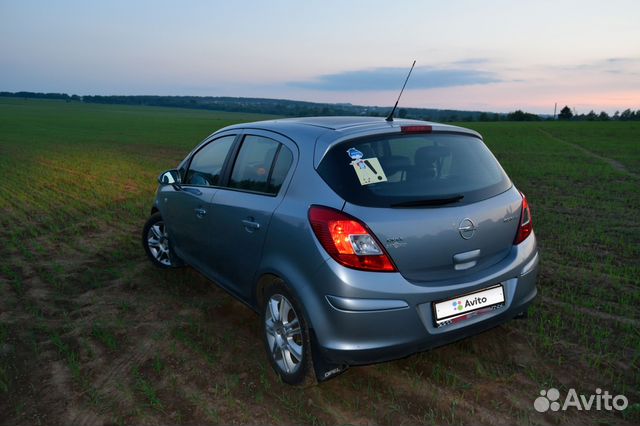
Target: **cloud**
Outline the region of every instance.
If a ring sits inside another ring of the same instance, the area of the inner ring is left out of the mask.
[[[640,58],[636,57],[620,57],[616,58],[609,58],[603,61],[602,60],[602,64],[603,71],[613,74],[619,74],[638,75],[640,68]]]
[[[614,57],[612,58],[608,58],[601,62],[603,62],[611,64],[636,64],[640,63],[640,57]]]
[[[452,64],[457,65],[465,66],[472,65],[483,65],[488,64],[493,62],[493,60],[489,58],[475,57],[476,58],[471,58],[463,59],[452,62]]]
[[[638,75],[638,71],[640,70],[640,57],[613,57],[609,58],[601,59],[586,63],[582,63],[575,65],[561,66],[560,69],[568,71],[583,71],[604,72],[614,74],[619,74]]]
[[[345,71],[338,73],[323,75],[308,81],[289,82],[290,86],[307,89],[334,91],[366,91],[399,90],[408,71],[408,68],[396,68],[389,67],[366,70]],[[476,70],[458,66],[452,66],[443,68],[427,67],[416,67],[407,85],[408,88],[417,89],[431,89],[436,88],[494,83],[502,81],[494,72]]]

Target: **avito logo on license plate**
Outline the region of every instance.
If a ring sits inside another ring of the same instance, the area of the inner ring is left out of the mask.
[[[497,285],[476,292],[439,302],[434,303],[434,312],[437,325],[441,325],[445,322],[448,322],[476,311],[483,310],[498,305],[504,304],[505,300],[504,293],[502,285]]]

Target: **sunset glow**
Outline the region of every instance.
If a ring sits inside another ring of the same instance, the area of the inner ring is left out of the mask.
[[[591,2],[583,1],[550,2],[468,1],[437,2],[327,1],[293,2],[223,1],[49,2],[28,0],[18,2],[0,1],[0,90],[58,92],[85,94],[142,94],[263,97],[373,105],[391,105],[413,59],[417,61],[416,70],[403,99],[404,106],[479,110],[504,112],[520,109],[538,113],[553,113],[554,103],[570,106],[580,112],[640,109],[640,28],[637,24],[640,2],[634,1]]]

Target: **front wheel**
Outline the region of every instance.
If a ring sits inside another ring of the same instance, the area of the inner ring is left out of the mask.
[[[271,365],[284,382],[292,385],[309,384],[315,383],[315,379],[308,328],[302,310],[295,299],[282,282],[277,282],[266,290],[263,301],[263,332],[265,348]]]
[[[163,219],[159,212],[155,212],[148,220],[143,228],[142,237],[142,242],[146,253],[154,265],[161,268],[171,268],[179,266],[177,259],[171,252],[169,239]]]

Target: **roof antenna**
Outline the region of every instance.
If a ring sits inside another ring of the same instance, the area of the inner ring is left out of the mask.
[[[399,101],[413,69],[416,63],[415,59],[408,74],[402,87],[401,91],[395,104],[393,108],[389,114],[386,118],[387,123],[388,122],[392,122],[393,121],[393,117]]]

